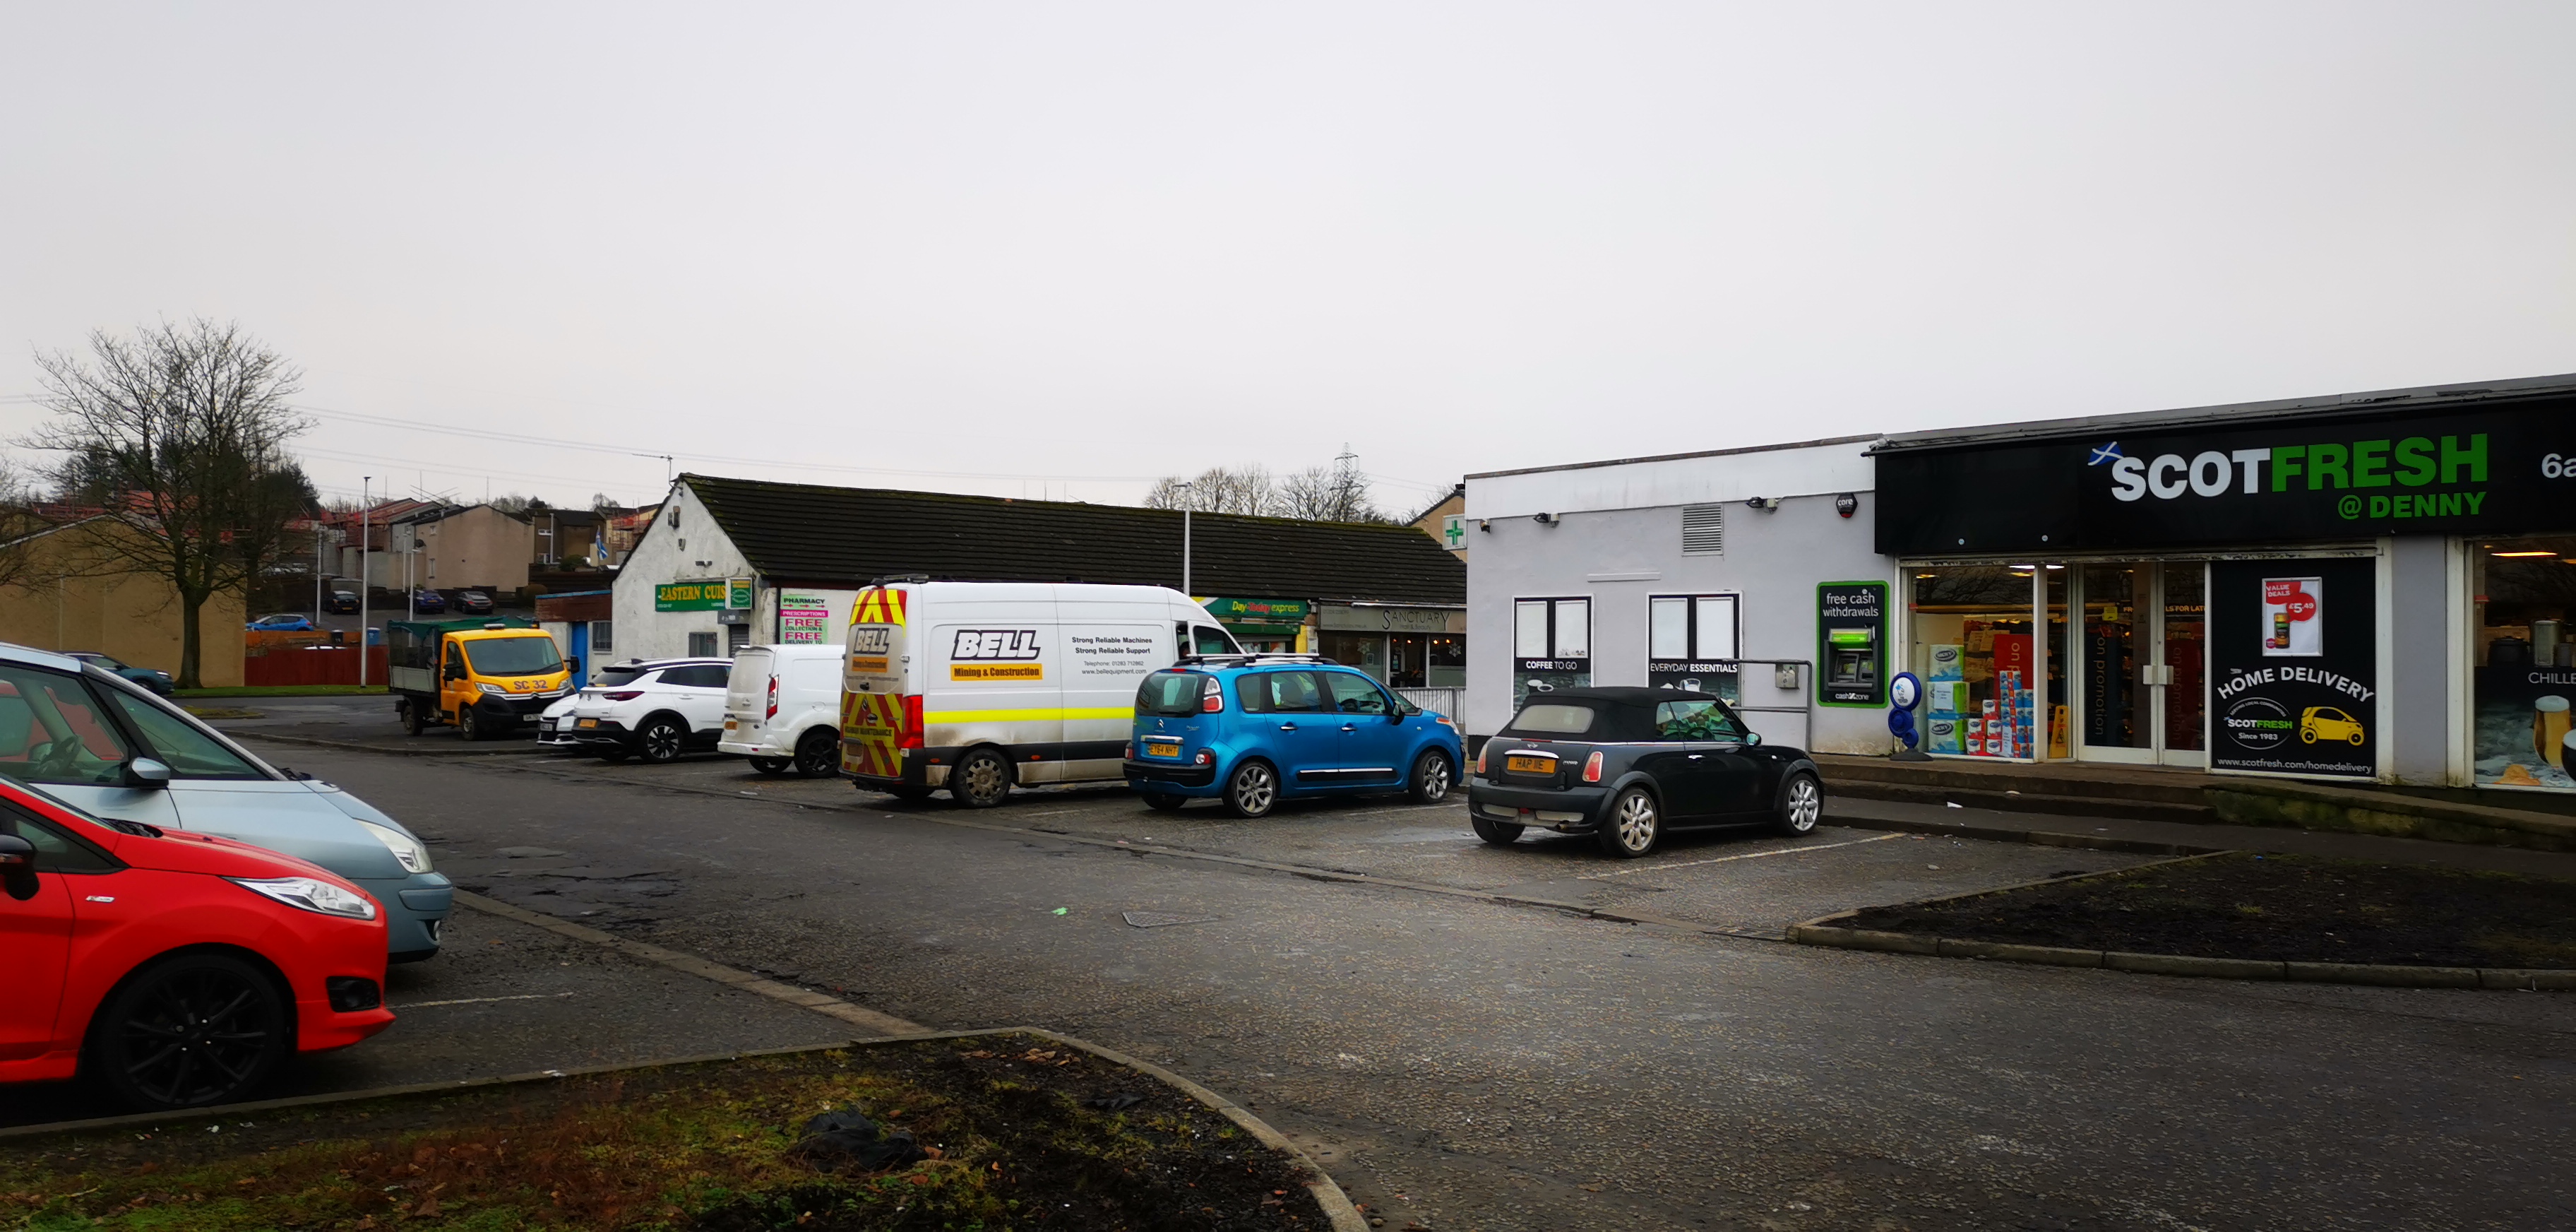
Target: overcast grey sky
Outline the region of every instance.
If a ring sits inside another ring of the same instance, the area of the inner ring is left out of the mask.
[[[1352,447],[1390,505],[1414,505],[1467,471],[1865,432],[2576,370],[2576,4],[1505,4],[705,6],[105,4],[0,6],[0,433],[34,422],[32,352],[166,316],[237,319],[306,367],[308,404],[331,411],[676,454],[685,470],[1125,502],[1153,475],[1245,460],[1291,470]],[[353,493],[366,472],[456,494],[654,497],[662,461],[323,419],[304,440],[318,481]]]

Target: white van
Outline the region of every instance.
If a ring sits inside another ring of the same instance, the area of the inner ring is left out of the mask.
[[[840,759],[841,645],[788,644],[747,646],[735,654],[728,683],[719,751],[750,758],[754,769],[772,776],[792,769],[804,777],[825,777],[837,771]]]
[[[944,786],[958,802],[977,808],[1000,804],[1014,785],[1122,781],[1136,693],[1143,677],[1188,653],[1233,654],[1240,648],[1205,609],[1177,590],[1143,586],[912,581],[862,589],[853,601],[843,678],[841,767],[859,787],[917,800]]]

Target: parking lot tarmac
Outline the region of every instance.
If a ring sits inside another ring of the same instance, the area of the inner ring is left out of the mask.
[[[2568,1115],[2576,1002],[2560,996],[2231,983],[1843,952],[1643,926],[1116,847],[1116,839],[1036,832],[1035,825],[1163,827],[1170,819],[1107,792],[1034,794],[996,811],[884,808],[840,783],[763,780],[714,759],[667,767],[608,767],[538,758],[456,761],[317,752],[296,763],[341,782],[427,833],[448,868],[500,898],[818,988],[933,1027],[1048,1024],[1169,1065],[1235,1097],[1331,1158],[1336,1175],[1399,1228],[1413,1218],[1439,1229],[2540,1227],[2576,1223],[2576,1196],[2558,1163],[2576,1143]],[[1856,890],[1908,878],[1968,847],[1846,831],[1805,841],[1852,846],[1746,860],[1776,840],[1695,839],[1645,863],[1647,882],[1712,898],[1809,861],[1850,860]],[[1338,859],[1372,848],[1430,850],[1431,819],[1354,807],[1294,811],[1266,822],[1270,841]],[[1448,856],[1464,869],[1498,858],[1544,870],[1516,881],[1630,882],[1625,863],[1535,848]]]
[[[347,1049],[297,1059],[267,1097],[478,1078],[840,1040],[856,1034],[844,1023],[490,914],[462,909],[451,918],[443,951],[433,960],[390,967],[386,999],[398,1021],[373,1039]],[[47,1084],[11,1090],[0,1106],[0,1126],[121,1113],[79,1085]]]

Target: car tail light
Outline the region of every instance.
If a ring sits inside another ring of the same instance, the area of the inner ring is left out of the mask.
[[[1212,765],[1215,759],[1211,751],[1202,749],[1196,754],[1195,763],[1199,765]]]
[[[1490,740],[1484,745],[1479,747],[1476,759],[1474,772],[1477,777],[1486,777],[1488,773],[1487,760],[1490,749]]]
[[[1132,743],[1122,745],[1122,760],[1134,760],[1134,747]]]
[[[1205,677],[1201,707],[1204,713],[1217,713],[1225,710],[1220,682],[1214,677]]]
[[[778,681],[773,677],[768,681],[765,720],[773,720],[778,711]]]
[[[601,695],[607,700],[616,701],[629,701],[644,697],[644,692],[640,690],[623,690],[607,692]]]
[[[903,725],[898,737],[898,749],[917,749],[925,747],[925,728],[922,695],[908,695],[903,697]]]
[[[1604,757],[1603,751],[1595,750],[1587,758],[1582,771],[1582,780],[1587,783],[1600,783],[1603,769]]]

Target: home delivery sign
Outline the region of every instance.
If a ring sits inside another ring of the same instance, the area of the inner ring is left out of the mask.
[[[1880,551],[1903,556],[1951,552],[2047,552],[2099,548],[2270,543],[2365,538],[2391,534],[2496,533],[2564,529],[2576,520],[2576,400],[2558,398],[2508,408],[2294,419],[2241,429],[2129,436],[2107,432],[2090,439],[1887,453],[1878,456]]]

